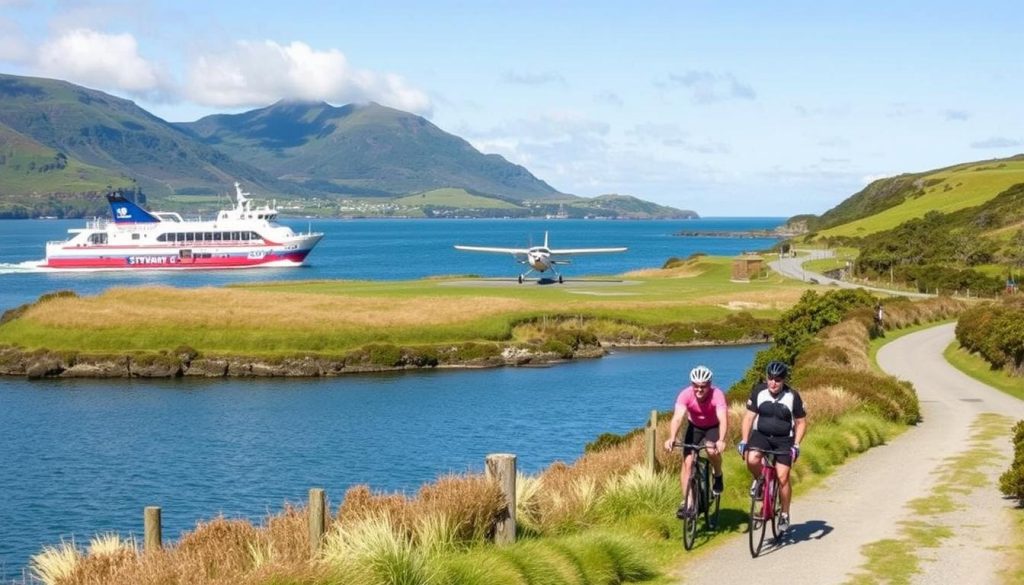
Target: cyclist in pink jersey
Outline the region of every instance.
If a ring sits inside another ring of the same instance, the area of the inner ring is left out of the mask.
[[[714,471],[713,490],[717,495],[723,491],[722,460],[721,454],[725,448],[728,420],[727,413],[728,409],[724,391],[712,385],[712,371],[705,366],[699,365],[690,372],[691,385],[681,391],[676,400],[674,414],[670,424],[669,435],[663,446],[667,450],[671,450],[684,419],[689,422],[683,443],[688,444],[707,444],[707,454]],[[680,477],[682,490],[684,494],[696,452],[692,447],[685,447],[683,455],[684,459]],[[680,506],[677,516],[685,510],[685,501]]]

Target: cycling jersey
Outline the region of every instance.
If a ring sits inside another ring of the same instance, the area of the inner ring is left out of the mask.
[[[725,396],[722,390],[714,386],[710,387],[711,397],[703,402],[697,401],[692,385],[681,391],[676,400],[676,408],[685,408],[689,422],[693,425],[703,429],[717,427],[719,423],[717,408],[727,408]]]
[[[753,424],[753,429],[765,435],[772,437],[793,437],[793,420],[806,417],[802,400],[798,393],[786,384],[777,396],[773,396],[765,383],[755,385],[747,402],[747,410],[753,412],[757,415]]]

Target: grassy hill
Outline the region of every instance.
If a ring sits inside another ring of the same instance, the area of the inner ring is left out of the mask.
[[[175,193],[217,193],[237,179],[255,188],[274,191],[282,190],[277,182],[258,169],[231,159],[182,130],[136,106],[133,102],[58,80],[0,75],[0,123],[39,144],[92,167],[102,168],[115,177],[121,175],[134,178],[146,193],[157,196]],[[18,184],[5,184],[4,189],[14,189]],[[57,190],[70,191],[70,186],[60,186]],[[33,183],[31,187],[38,190],[39,185]]]
[[[317,190],[344,195],[367,196],[395,196],[442,188],[459,187],[470,191],[513,199],[558,197],[563,195],[521,166],[512,164],[501,156],[482,154],[464,140],[441,130],[422,117],[372,103],[337,107],[324,103],[313,104],[280,102],[268,107],[240,114],[208,116],[196,122],[179,125],[229,156],[266,170],[277,177],[302,184]]]
[[[855,248],[858,256],[855,271],[861,276],[886,278],[912,286],[921,291],[972,292],[990,295],[999,293],[1010,276],[1019,276],[1024,269],[1024,155],[1011,158],[967,163],[927,172],[903,175],[875,182],[821,217],[808,219],[808,226],[819,228],[801,238],[806,243],[822,242]]]
[[[1013,185],[1024,182],[1024,155],[1010,158],[967,163],[927,172],[901,175],[896,177],[878,180],[823,215],[811,225],[821,237],[845,236],[850,237],[866,236],[881,231],[892,229],[909,220],[922,217],[929,212],[951,213],[963,209],[980,206]]]

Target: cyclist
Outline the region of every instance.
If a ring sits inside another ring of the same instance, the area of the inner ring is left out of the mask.
[[[766,366],[766,381],[755,386],[746,404],[747,411],[742,421],[741,438],[738,448],[755,480],[751,490],[751,497],[760,497],[760,481],[762,452],[747,448],[788,452],[776,456],[776,469],[780,485],[781,507],[782,511],[779,526],[780,533],[784,531],[791,525],[789,516],[791,496],[790,471],[792,465],[799,455],[799,444],[806,432],[806,415],[801,397],[797,391],[789,386],[786,381],[789,371],[788,365],[778,361],[773,361]]]
[[[689,372],[691,384],[680,392],[676,400],[674,414],[670,424],[669,436],[663,445],[667,452],[671,450],[684,418],[689,421],[684,440],[684,444],[708,444],[707,452],[708,458],[713,468],[713,490],[716,495],[723,491],[722,462],[721,454],[725,447],[725,438],[727,434],[727,405],[724,393],[712,384],[712,371],[704,365],[699,365]],[[684,496],[697,451],[691,447],[685,447],[683,455],[684,459],[680,476],[682,492]],[[687,504],[683,501],[676,515],[682,519]]]

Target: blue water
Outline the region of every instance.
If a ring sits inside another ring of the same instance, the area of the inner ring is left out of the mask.
[[[432,275],[469,274],[497,277],[517,275],[522,269],[510,256],[456,251],[454,244],[511,247],[542,243],[545,229],[550,232],[549,244],[554,247],[629,247],[626,253],[576,257],[563,271],[567,278],[583,275],[616,274],[640,268],[659,267],[670,257],[686,257],[696,252],[727,256],[771,247],[777,240],[715,237],[683,237],[671,235],[680,231],[736,231],[773,228],[783,223],[784,218],[713,218],[694,220],[662,221],[518,220],[284,220],[292,229],[321,231],[326,234],[303,268],[263,269],[206,272],[58,273],[27,272],[21,264],[43,259],[45,241],[65,239],[68,228],[84,227],[83,220],[0,220],[0,311],[34,300],[42,293],[69,288],[81,294],[95,294],[113,285],[164,284],[189,287],[270,280],[347,279],[397,280],[416,279]]]
[[[479,471],[487,452],[517,452],[521,470],[535,473],[556,460],[575,461],[585,444],[604,432],[624,432],[644,423],[651,409],[669,409],[687,370],[697,362],[709,364],[723,388],[732,385],[749,365],[758,347],[618,352],[604,358],[550,367],[405,373],[304,380],[44,380],[0,379],[0,581],[21,578],[30,555],[67,537],[83,543],[100,531],[141,535],[143,507],[162,506],[165,538],[173,539],[200,520],[220,514],[257,520],[288,502],[303,502],[310,487],[323,486],[335,508],[349,486],[365,482],[375,489],[410,491],[446,472]],[[778,217],[676,221],[490,220],[344,220],[285,221],[297,229],[327,233],[305,268],[211,272],[87,273],[42,273],[24,269],[24,263],[42,259],[44,241],[64,238],[67,229],[82,226],[77,220],[0,221],[0,311],[31,301],[46,292],[64,289],[92,295],[112,286],[163,284],[186,287],[286,279],[412,279],[437,274],[517,275],[521,267],[505,256],[457,252],[451,245],[515,246],[541,242],[546,229],[556,247],[629,246],[627,253],[577,258],[565,271],[567,277],[616,273],[661,265],[669,256],[684,257],[696,252],[725,256],[769,247],[775,240],[675,237],[676,231],[733,231],[770,228],[783,222]]]

